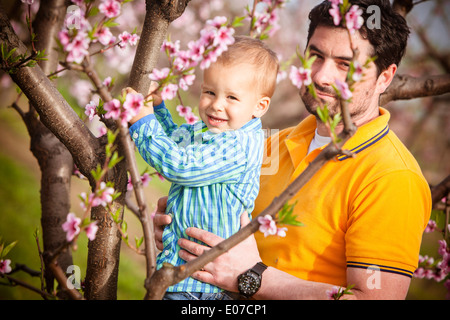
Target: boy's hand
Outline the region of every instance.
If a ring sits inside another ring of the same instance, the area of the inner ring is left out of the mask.
[[[163,102],[162,98],[161,97],[161,92],[162,91],[158,90],[159,86],[158,82],[152,81],[151,82],[148,94],[152,94],[153,102],[153,106],[157,106]]]
[[[129,122],[130,124],[134,124],[136,122],[140,119],[148,115],[153,113],[153,102],[151,101],[146,103],[145,103],[144,107],[141,108],[136,116],[133,117]],[[126,94],[137,94],[137,92],[133,89],[130,87],[128,87],[124,89],[124,90]]]

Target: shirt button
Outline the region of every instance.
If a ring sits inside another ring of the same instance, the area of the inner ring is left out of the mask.
[[[169,255],[170,251],[169,253],[169,250],[165,250],[164,253],[166,256]]]
[[[136,132],[133,133],[133,138],[136,139],[138,138],[138,133]]]

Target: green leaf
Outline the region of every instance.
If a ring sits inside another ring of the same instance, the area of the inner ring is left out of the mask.
[[[278,214],[278,221],[281,225],[282,224],[297,226],[304,226],[304,224],[298,220],[297,219],[297,215],[295,215],[293,211],[296,204],[297,204],[297,200],[295,203],[290,205],[286,202],[283,207]]]
[[[6,256],[12,248],[16,245],[18,241],[17,240],[4,247],[0,254],[0,258],[2,258]]]
[[[142,244],[144,239],[143,237],[139,238],[136,236],[135,237],[135,241],[137,250]]]
[[[231,25],[234,28],[238,27],[243,25],[242,21],[245,19],[245,16],[241,16],[243,17],[235,17]]]

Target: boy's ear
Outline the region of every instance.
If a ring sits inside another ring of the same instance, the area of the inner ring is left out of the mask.
[[[265,96],[258,100],[253,116],[257,118],[260,118],[268,111],[271,99],[269,97]]]

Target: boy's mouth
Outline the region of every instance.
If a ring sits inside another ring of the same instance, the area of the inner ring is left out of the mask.
[[[219,126],[227,122],[227,120],[225,119],[223,119],[211,116],[212,115],[208,115],[208,120],[209,124],[210,124],[214,126]]]

